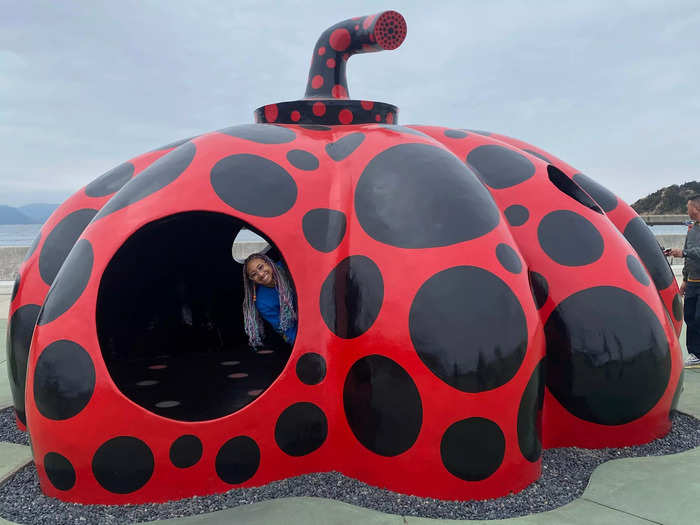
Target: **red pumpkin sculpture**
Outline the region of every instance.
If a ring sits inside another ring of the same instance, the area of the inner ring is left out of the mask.
[[[546,152],[504,136],[468,130],[396,125],[397,108],[385,103],[349,100],[344,65],[352,54],[398,47],[407,33],[403,17],[390,11],[343,22],[328,29],[316,44],[305,99],[265,106],[256,111],[257,123],[226,128],[138,157],[103,175],[70,198],[49,218],[20,272],[13,294],[8,338],[10,370],[18,422],[27,425],[43,492],[66,501],[113,504],[155,502],[262,484],[303,473],[336,470],[367,483],[405,493],[447,499],[488,499],[520,490],[540,476],[542,446],[610,447],[643,443],[666,434],[681,384],[681,354],[676,335],[681,321],[676,282],[652,234],[628,206],[610,192]],[[251,352],[243,331],[241,265],[231,259],[231,241],[243,227],[267,238],[288,269],[298,296],[298,335],[291,352]]]

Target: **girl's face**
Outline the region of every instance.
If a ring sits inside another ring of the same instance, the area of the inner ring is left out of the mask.
[[[274,287],[275,283],[271,266],[262,259],[254,258],[247,263],[246,270],[249,279],[258,284],[269,287]]]

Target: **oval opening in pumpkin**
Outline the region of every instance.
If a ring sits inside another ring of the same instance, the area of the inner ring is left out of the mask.
[[[115,384],[124,395],[147,410],[168,418],[186,421],[201,421],[219,418],[239,410],[261,395],[283,371],[292,349],[267,325],[263,350],[256,353],[250,347],[243,327],[242,306],[243,295],[242,263],[231,257],[237,248],[231,244],[235,237],[239,248],[248,249],[252,246],[240,246],[246,234],[238,238],[237,234],[244,229],[256,246],[269,245],[268,256],[284,264],[281,255],[272,241],[243,221],[221,213],[194,211],[165,217],[145,225],[129,237],[114,255],[101,277],[96,308],[97,333],[104,361]],[[254,232],[261,240],[254,239],[249,232]]]

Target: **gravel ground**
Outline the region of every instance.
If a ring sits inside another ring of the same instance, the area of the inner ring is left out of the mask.
[[[0,441],[2,441],[29,446],[29,437],[27,433],[20,431],[17,427],[13,407],[0,410]]]
[[[33,465],[25,467],[0,488],[0,516],[22,524],[114,524],[133,523],[205,513],[271,499],[296,496],[310,496],[328,498],[392,514],[451,519],[495,519],[512,517],[541,512],[559,507],[577,498],[582,494],[595,467],[608,460],[629,457],[665,455],[679,452],[700,446],[700,420],[676,411],[673,415],[673,428],[667,436],[642,446],[613,449],[588,449],[566,448],[546,450],[543,454],[543,471],[540,479],[519,493],[492,500],[464,502],[446,501],[402,495],[387,490],[375,488],[335,472],[310,474],[271,483],[262,487],[232,490],[224,494],[186,499],[162,504],[115,506],[81,505],[67,503],[44,496],[40,491],[36,471]],[[3,435],[7,434],[6,425],[3,418]]]

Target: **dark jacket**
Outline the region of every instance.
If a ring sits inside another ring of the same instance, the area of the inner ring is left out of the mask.
[[[700,280],[700,224],[696,223],[688,232],[685,241],[683,253],[685,258],[682,272],[684,281],[691,280]]]

